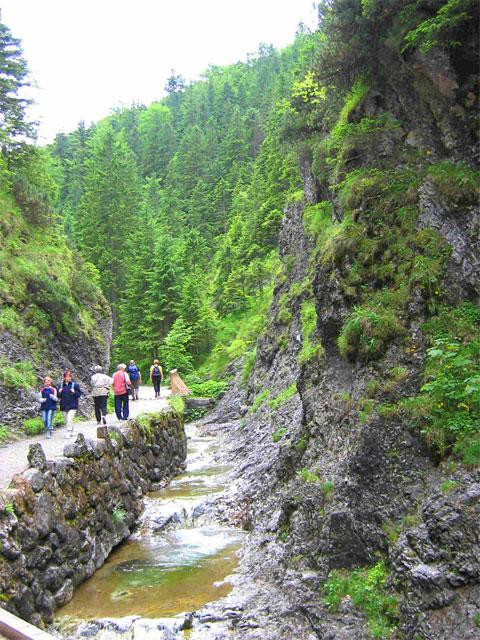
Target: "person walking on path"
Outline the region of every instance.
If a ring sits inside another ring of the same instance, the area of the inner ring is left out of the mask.
[[[134,360],[130,360],[129,364],[127,368],[127,373],[131,381],[131,389],[132,401],[139,400],[139,386],[142,381],[140,369],[135,364]]]
[[[129,413],[129,402],[128,395],[131,384],[130,378],[126,372],[126,365],[122,363],[117,366],[117,370],[113,377],[113,386],[115,406],[115,412],[119,421],[128,419]]]
[[[155,359],[150,369],[150,378],[154,387],[155,394],[155,398],[160,397],[160,386],[163,379],[163,371],[158,359]]]
[[[65,370],[63,377],[63,381],[58,390],[58,394],[60,397],[60,407],[65,419],[65,425],[67,429],[66,437],[70,438],[73,437],[74,423],[74,418],[78,409],[79,399],[82,394],[79,384],[73,381],[70,370]]]
[[[106,425],[107,405],[109,390],[113,383],[113,379],[109,376],[103,373],[102,367],[98,365],[94,367],[95,374],[91,377],[92,395],[94,402],[95,416],[99,426],[102,421],[105,426]]]
[[[39,398],[41,405],[42,417],[44,424],[46,438],[52,438],[53,427],[52,423],[55,410],[56,412],[58,399],[57,390],[53,387],[51,378],[47,376],[44,379],[44,386],[40,389]]]

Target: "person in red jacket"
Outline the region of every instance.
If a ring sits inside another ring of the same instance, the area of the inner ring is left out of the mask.
[[[126,370],[126,365],[122,363],[117,366],[117,370],[113,377],[113,387],[115,407],[115,413],[119,421],[127,420],[129,415],[129,390],[131,386],[131,382]]]

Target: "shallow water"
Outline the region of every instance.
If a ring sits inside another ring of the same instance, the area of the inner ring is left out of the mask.
[[[231,589],[231,585],[223,580],[235,569],[238,562],[236,554],[243,536],[242,531],[217,525],[194,526],[196,509],[224,489],[224,475],[229,467],[214,465],[212,454],[215,443],[213,438],[195,438],[195,431],[189,428],[190,435],[187,462],[187,472],[175,478],[168,487],[150,494],[146,499],[146,508],[137,530],[130,538],[111,554],[105,564],[88,580],[78,587],[72,600],[58,611],[57,618],[66,616],[83,619],[121,617],[135,614],[145,617],[167,617],[198,609],[208,602],[226,596]],[[177,528],[164,528],[173,516]]]

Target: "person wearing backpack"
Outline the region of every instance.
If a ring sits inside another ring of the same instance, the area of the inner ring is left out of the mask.
[[[150,378],[154,387],[155,394],[155,398],[160,397],[160,385],[163,380],[163,371],[160,365],[159,360],[155,359],[150,369]]]
[[[131,360],[127,368],[127,372],[129,376],[131,383],[131,389],[132,401],[139,399],[139,387],[142,381],[140,369],[135,364],[134,360]]]

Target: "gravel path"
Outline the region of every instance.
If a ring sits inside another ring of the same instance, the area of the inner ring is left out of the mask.
[[[44,434],[31,437],[8,444],[0,448],[0,489],[6,489],[13,475],[24,471],[28,466],[27,456],[30,444],[41,443],[46,455],[47,459],[62,455],[65,443],[74,441],[75,435],[73,439],[67,439],[64,426],[54,428],[52,439],[46,439]],[[155,398],[153,388],[146,386],[140,386],[140,399],[134,402],[129,401],[130,417],[135,417],[142,413],[154,413],[168,406],[167,398],[170,394],[170,390],[164,387],[161,391],[161,399]],[[79,433],[92,440],[96,439],[96,432],[97,424],[95,420],[74,422],[74,434]],[[107,416],[107,425],[120,425],[114,413]]]

